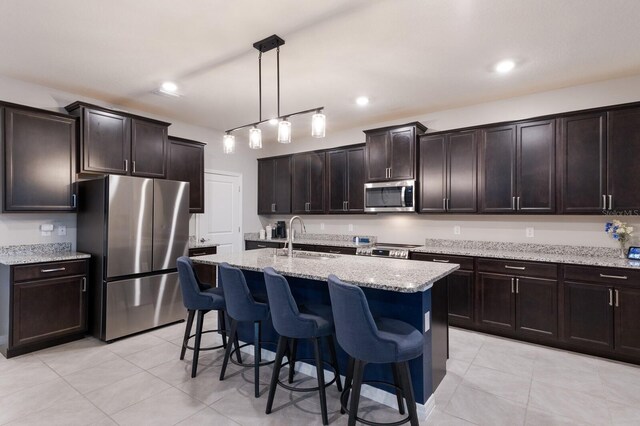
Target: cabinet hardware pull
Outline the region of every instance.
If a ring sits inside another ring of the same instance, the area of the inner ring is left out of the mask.
[[[339,251],[333,250],[329,250],[329,253],[337,254],[341,254],[341,252]]]
[[[65,271],[66,269],[65,267],[61,267],[59,268],[45,269],[41,269],[41,273],[45,273],[58,272]]]
[[[520,203],[520,199],[519,195],[516,199],[517,205],[517,210],[520,210],[521,208]]]
[[[136,161],[134,161],[136,160],[132,161],[132,173],[136,173]]]
[[[127,172],[128,172],[128,161],[126,158],[124,161],[124,171]]]
[[[519,278],[516,278],[515,280],[516,286],[515,293],[518,294],[519,292]]]
[[[197,252],[199,253],[194,253],[191,255],[192,257],[195,256],[200,256],[207,255],[207,253],[205,252]]]
[[[272,203],[271,207],[271,211],[274,212],[276,211],[276,204],[274,203]]]
[[[390,166],[389,171],[389,178],[392,178],[392,169]]]
[[[521,270],[525,270],[526,268],[527,267],[522,267],[506,265],[505,266],[506,269]]]
[[[604,194],[602,195],[603,207],[602,205],[603,210],[606,210],[607,208],[607,204],[606,195]]]
[[[72,194],[72,208],[77,208],[77,196],[76,194]]]
[[[515,293],[514,284],[514,278],[511,278],[511,293]]]
[[[450,260],[440,259],[434,259],[436,258],[432,259],[433,262],[448,263],[450,262]]]
[[[612,195],[608,195],[609,202],[609,206],[608,210],[612,210],[613,208],[613,200],[612,202],[613,198]]]
[[[446,210],[446,198],[443,198],[442,201],[443,203],[442,208],[445,212]]]
[[[448,197],[446,200],[446,210],[449,211],[450,207],[449,208],[450,204],[450,200]]]
[[[609,306],[613,306],[613,291],[610,287],[609,290]]]
[[[609,278],[616,279],[627,280],[628,278],[629,277],[625,276],[609,275],[605,274],[599,274],[601,278]]]
[[[348,205],[349,201],[347,201],[349,200],[345,201],[345,207],[346,205],[345,210],[347,211],[349,210],[349,206]]]
[[[613,290],[615,291],[615,307],[619,307],[619,290],[617,289]]]
[[[87,281],[86,277],[83,277],[82,280],[82,291],[83,293],[87,291]]]
[[[257,244],[257,247],[260,248],[267,248],[267,246],[265,245]]]
[[[516,198],[514,195],[512,198],[512,210],[513,210],[517,209],[515,207],[515,202]]]

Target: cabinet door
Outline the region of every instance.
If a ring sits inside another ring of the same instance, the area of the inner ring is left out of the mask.
[[[473,323],[473,285],[474,273],[471,271],[457,271],[446,277],[448,285],[448,303],[449,323],[452,325],[469,325]]]
[[[131,174],[135,176],[159,178],[165,178],[166,174],[166,161],[167,131],[167,126],[159,123],[149,122],[142,120],[134,119],[131,121],[132,131],[132,137]]]
[[[479,301],[478,314],[480,324],[485,327],[502,330],[515,330],[515,279],[510,276],[498,274],[478,273],[478,283]]]
[[[607,177],[608,193],[612,198],[611,209],[621,212],[640,209],[640,192],[636,176],[640,154],[640,108],[622,110],[609,112],[608,128]]]
[[[86,330],[86,304],[85,277],[75,276],[13,284],[12,345],[17,346],[48,340],[55,337],[76,333],[80,333]]]
[[[542,213],[555,213],[555,120],[549,120],[517,124],[517,189],[517,208],[518,212]]]
[[[309,155],[305,153],[303,154],[297,154],[292,156],[292,176],[291,185],[292,191],[291,195],[292,203],[292,213],[299,214],[303,214],[307,212],[310,180],[309,177]]]
[[[167,179],[181,181],[186,181],[190,183],[189,192],[190,196],[189,213],[204,213],[204,145],[176,140],[170,138],[168,148],[169,153],[168,158]]]
[[[455,133],[449,135],[447,145],[447,211],[451,212],[466,213],[477,212],[477,183],[476,185],[477,173],[476,169],[477,163],[477,134],[474,130],[470,132]]]
[[[346,209],[346,202],[348,198],[347,185],[347,150],[338,150],[334,151],[330,151],[326,154],[328,175],[328,213],[343,213]]]
[[[307,213],[320,214],[324,213],[325,209],[325,193],[324,189],[325,183],[325,153],[312,153],[314,152],[308,154],[308,174],[309,178],[308,197],[308,206]]]
[[[556,339],[558,332],[558,284],[556,280],[552,280],[531,278],[516,278],[516,329],[519,334],[550,338]]]
[[[274,159],[273,168],[274,166],[274,186],[272,190],[273,198],[275,205],[275,213],[282,214],[291,213],[291,161],[289,156]]]
[[[388,142],[389,134],[386,130],[381,132],[371,133],[367,133],[366,148],[366,158],[367,180],[368,182],[379,181],[384,181],[388,179],[387,170],[389,166],[387,151],[388,151]]]
[[[595,348],[606,349],[613,349],[613,317],[612,288],[602,285],[564,281],[564,319],[565,341],[575,346],[591,349]]]
[[[75,209],[73,199],[75,171],[75,145],[76,125],[75,119],[44,113],[9,108],[5,110],[5,129],[4,138],[5,152],[4,167],[5,185],[3,211],[71,211]]]
[[[615,309],[615,348],[617,352],[628,354],[636,357],[640,355],[640,321],[638,321],[638,314],[640,311],[640,289],[619,287],[615,289],[614,301]]]
[[[515,208],[515,198],[516,182],[515,178],[516,154],[516,135],[515,126],[504,126],[482,130],[479,158],[480,172],[480,212],[487,213],[514,212]]]
[[[83,135],[81,147],[82,151],[81,160],[81,171],[114,174],[127,174],[130,170],[131,135],[130,128],[130,119],[122,116],[102,111],[85,108],[83,114]]]
[[[442,135],[426,136],[422,136],[419,141],[420,199],[420,212],[433,213],[437,213],[446,211],[446,155],[447,135],[443,134]]]
[[[275,195],[274,191],[275,187],[275,160],[271,159],[264,160],[258,160],[258,214],[268,214],[275,213],[276,208],[275,201]]]
[[[416,142],[415,135],[415,129],[412,127],[408,127],[389,131],[389,141],[388,158],[390,170],[390,180],[415,179],[415,146]]]
[[[208,284],[213,287],[217,287],[217,266],[200,263],[195,263],[193,264],[196,275],[201,282],[205,284]],[[194,257],[210,255],[217,253],[217,247],[206,247],[202,248],[197,248],[189,249],[189,257]]]
[[[352,213],[364,213],[364,194],[365,172],[365,147],[361,147],[347,150],[347,210]]]
[[[559,120],[559,133],[560,137],[558,145],[558,180],[560,208],[561,213],[598,213],[605,209],[603,198],[606,192],[606,113],[596,113],[563,118]]]

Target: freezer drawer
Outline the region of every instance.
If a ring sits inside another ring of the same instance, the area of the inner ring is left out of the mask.
[[[182,300],[177,271],[172,273],[163,274],[134,279],[110,282],[107,283],[106,323],[105,340],[110,340],[163,325],[183,319],[187,315]]]
[[[154,184],[154,201],[153,236],[153,270],[157,271],[176,268],[176,261],[178,257],[187,255],[188,250],[189,220],[189,183],[179,181],[161,180],[155,179]]]

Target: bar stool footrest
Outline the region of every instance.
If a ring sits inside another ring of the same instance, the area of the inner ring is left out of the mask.
[[[214,350],[223,348],[226,346],[223,344],[220,345],[211,347],[208,347],[204,348],[202,347],[198,350],[203,351]],[[191,334],[187,339],[187,341],[183,343],[185,348],[190,350],[194,350],[194,347],[190,346],[185,343],[187,342],[192,338],[196,336],[196,334]],[[215,330],[210,330],[204,331],[200,334],[202,334],[217,332],[224,332],[227,330],[223,329],[213,329]]]
[[[235,365],[243,367],[251,367],[251,368],[255,367],[255,363],[240,363],[232,357],[239,350],[247,346],[253,346],[254,344],[253,342],[249,342],[238,346],[238,347],[231,350],[229,357],[229,361]],[[275,359],[270,361],[261,361],[258,365],[259,367],[275,364]],[[265,343],[275,344],[273,342],[264,341],[266,342],[260,342],[261,346]],[[233,342],[229,342],[227,343],[233,345]]]
[[[318,391],[320,388],[320,386],[310,387],[301,388],[292,386],[278,379],[277,384],[287,390],[297,392],[307,392]],[[331,363],[327,361],[323,361],[323,364],[330,366],[333,371],[334,376],[332,380],[324,384],[325,389],[336,382],[337,376],[335,368]],[[309,358],[300,358],[295,360],[295,362],[304,361],[315,361],[315,359]],[[280,366],[288,366],[292,362],[288,361]]]
[[[385,423],[375,422],[356,416],[356,421],[367,425],[374,426],[399,426],[406,423],[410,422],[411,419],[410,415],[404,418],[394,422],[389,422]],[[351,390],[351,386],[346,385],[340,397],[340,402],[342,410],[347,414],[351,413],[347,407],[349,394]],[[367,384],[376,383],[385,385],[398,390],[402,391],[402,389],[394,384],[389,382],[373,380],[366,381],[362,381],[362,384]]]

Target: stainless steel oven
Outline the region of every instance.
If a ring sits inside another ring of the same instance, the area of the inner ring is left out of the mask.
[[[374,213],[381,212],[415,212],[415,180],[404,180],[402,181],[371,183],[366,183],[364,188],[365,196],[365,212],[370,212]]]

